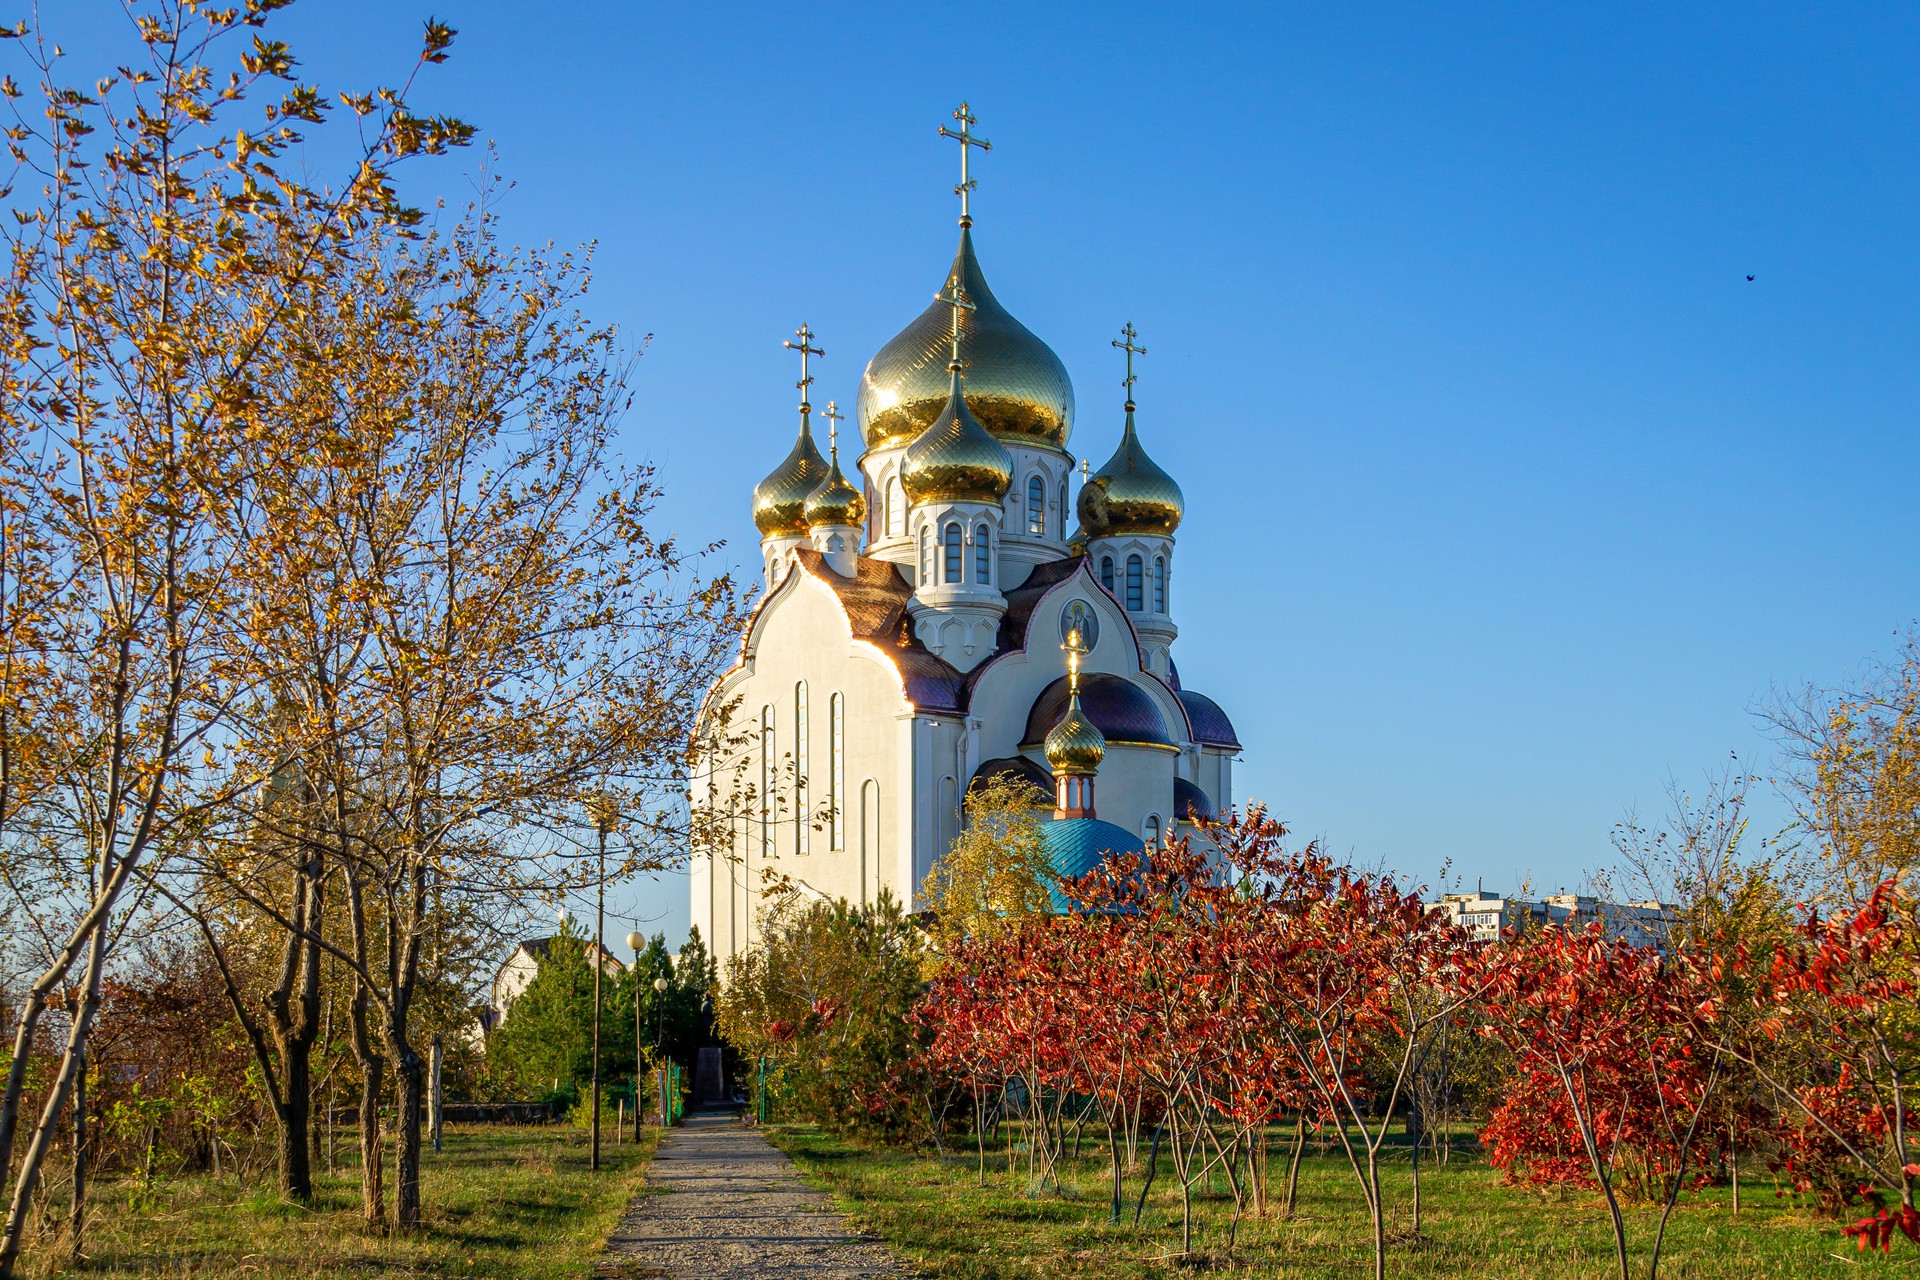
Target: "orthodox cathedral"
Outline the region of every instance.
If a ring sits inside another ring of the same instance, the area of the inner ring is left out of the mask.
[[[733,666],[717,680],[704,709],[712,750],[690,798],[722,832],[691,868],[692,919],[719,958],[734,955],[756,942],[766,887],[864,904],[883,891],[918,910],[926,877],[962,829],[964,795],[987,778],[1020,777],[1054,800],[1042,827],[1055,869],[1077,875],[1110,853],[1173,837],[1232,805],[1232,761],[1241,748],[1230,720],[1212,699],[1182,686],[1173,654],[1176,533],[1184,513],[1181,489],[1149,456],[1135,421],[1133,357],[1144,353],[1130,324],[1118,341],[1127,369],[1118,443],[1105,463],[1090,470],[1070,452],[1076,397],[1061,360],[1002,305],[988,285],[973,245],[968,156],[988,148],[964,102],[943,135],[961,144],[959,247],[934,302],[868,361],[855,410],[863,447],[850,480],[839,460],[837,406],[828,404],[829,450],[823,458],[814,440],[808,358],[822,354],[805,325],[787,345],[801,356],[798,434],[788,454],[754,490],[752,512],[759,533],[765,583]]]

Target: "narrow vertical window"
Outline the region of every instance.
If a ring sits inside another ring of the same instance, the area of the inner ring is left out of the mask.
[[[1143,558],[1137,554],[1129,554],[1126,564],[1126,608],[1131,612],[1141,612],[1143,608]]]
[[[844,850],[846,841],[846,786],[843,694],[836,692],[830,698],[830,786],[829,849]]]
[[[944,572],[944,581],[948,583],[960,583],[964,581],[962,573],[962,547],[961,526],[957,523],[948,523],[943,530]]]
[[[1067,535],[1069,510],[1068,503],[1068,480],[1062,479],[1059,486],[1059,510],[1061,534],[1063,538]]]
[[[803,680],[795,685],[795,741],[794,752],[795,774],[795,854],[807,854],[810,849],[809,756],[808,748],[809,730],[807,688]]]
[[[904,519],[905,515],[902,486],[898,479],[889,479],[887,487],[887,532],[891,537],[904,533]]]
[[[761,841],[763,858],[770,858],[775,854],[774,827],[776,808],[774,799],[777,779],[777,765],[775,731],[775,712],[771,703],[763,706],[761,721]]]
[[[1100,564],[1100,579],[1103,586],[1110,593],[1115,591],[1114,563],[1111,556],[1102,556]]]
[[[989,526],[983,523],[975,529],[975,583],[982,585],[990,584],[991,568],[991,532]]]
[[[1143,831],[1143,839],[1149,848],[1157,847],[1161,842],[1161,824],[1158,815],[1149,815],[1146,820]]]
[[[933,554],[930,529],[923,526],[919,534],[920,554],[920,580],[923,585],[933,583]]]
[[[1027,532],[1032,535],[1044,535],[1046,526],[1045,513],[1045,486],[1042,477],[1036,474],[1030,480],[1027,489]]]
[[[1153,608],[1156,613],[1165,614],[1167,610],[1167,564],[1165,556],[1157,556],[1154,563],[1153,586]]]

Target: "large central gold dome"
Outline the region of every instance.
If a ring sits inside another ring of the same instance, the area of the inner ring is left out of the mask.
[[[984,280],[967,228],[963,227],[958,251],[941,292],[948,295],[956,283],[975,306],[961,320],[961,358],[966,362],[965,403],[984,428],[1003,443],[1048,446],[1064,449],[1071,432],[1074,404],[1072,387],[1065,368],[1053,351],[1000,305]],[[911,441],[938,417],[947,400],[952,311],[948,303],[937,300],[868,362],[859,390],[857,418],[867,449],[878,449]]]

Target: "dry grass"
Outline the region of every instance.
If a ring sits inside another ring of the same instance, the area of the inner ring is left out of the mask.
[[[643,1144],[604,1145],[602,1172],[588,1170],[588,1139],[581,1130],[565,1126],[447,1128],[443,1153],[423,1152],[424,1230],[401,1238],[370,1235],[360,1226],[357,1168],[320,1178],[312,1209],[286,1204],[269,1184],[197,1175],[163,1181],[147,1207],[132,1207],[128,1182],[98,1184],[88,1234],[88,1276],[227,1280],[231,1277],[513,1277],[517,1280],[577,1280],[589,1274],[602,1243],[640,1183],[658,1131],[648,1130]],[[32,1275],[52,1275],[65,1257],[64,1237],[45,1240],[28,1258]]]

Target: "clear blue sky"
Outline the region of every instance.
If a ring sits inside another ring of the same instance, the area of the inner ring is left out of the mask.
[[[779,342],[804,319],[826,347],[815,398],[850,405],[866,358],[925,305],[953,249],[955,155],[933,132],[964,95],[996,149],[977,164],[977,245],[995,292],[1066,360],[1079,400],[1074,449],[1104,459],[1119,431],[1116,328],[1133,319],[1150,349],[1139,386],[1143,438],[1189,498],[1176,564],[1177,659],[1187,682],[1226,704],[1247,746],[1239,788],[1338,849],[1430,880],[1443,859],[1492,887],[1573,885],[1608,859],[1607,831],[1629,806],[1658,808],[1665,779],[1770,756],[1751,710],[1775,682],[1835,681],[1916,618],[1920,443],[1915,431],[1920,11],[1905,5],[690,5],[304,0],[278,25],[319,77],[358,83],[403,67],[430,11],[462,32],[420,101],[478,124],[516,186],[503,211],[521,241],[597,242],[597,313],[654,340],[639,369],[627,448],[660,464],[670,493],[661,520],[689,539],[727,538],[732,561],[754,571],[749,489],[788,447],[795,371]],[[686,925],[683,880],[621,894],[677,938]],[[478,152],[415,171],[413,191],[461,198]]]

